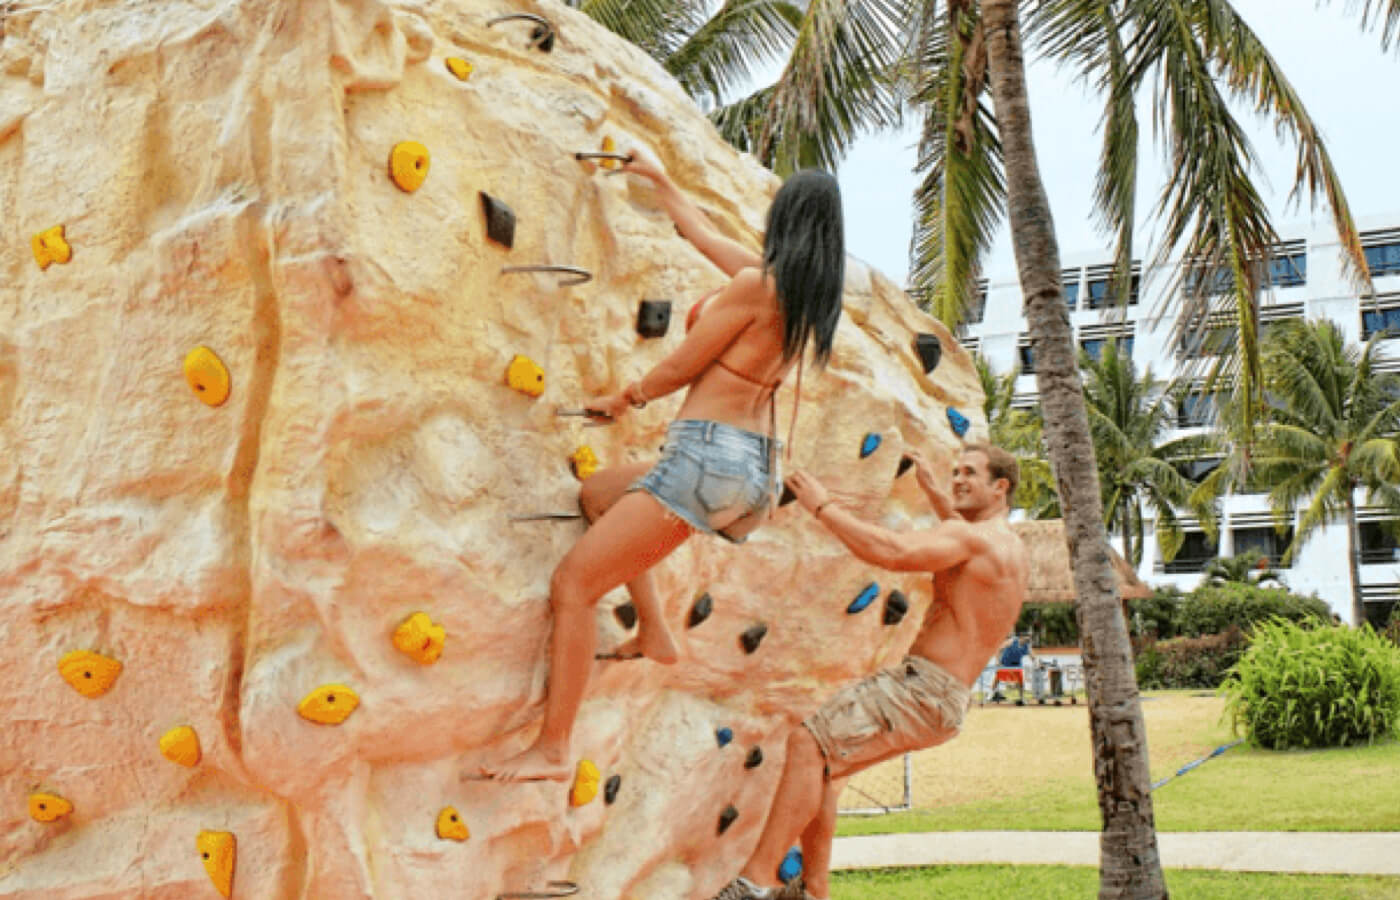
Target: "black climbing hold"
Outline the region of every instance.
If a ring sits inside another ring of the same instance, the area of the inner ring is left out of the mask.
[[[790,487],[785,484],[778,505],[781,507],[789,504],[797,499],[795,494]]]
[[[872,432],[866,434],[863,439],[860,449],[860,458],[863,459],[868,457],[878,449],[882,441],[882,437],[877,433]]]
[[[621,776],[615,774],[608,778],[605,784],[604,791],[604,799],[606,805],[611,805],[615,800],[619,791],[621,782]]]
[[[761,765],[763,761],[763,754],[760,746],[756,745],[750,749],[746,757],[744,765],[746,769],[754,769]]]
[[[722,727],[716,730],[716,738],[718,746],[722,748],[733,740],[733,732],[731,728],[727,727]]]
[[[671,315],[671,300],[642,300],[639,306],[636,325],[637,332],[644,338],[659,338],[664,336],[668,331]]]
[[[907,456],[902,456],[897,469],[896,478],[900,477],[906,473],[909,469],[913,467],[914,463],[912,458],[906,455]]]
[[[896,589],[890,592],[886,599],[883,617],[884,625],[897,625],[907,613],[909,609],[909,603],[907,597],[900,591]]]
[[[538,25],[532,30],[531,39],[532,44],[544,52],[551,52],[554,44],[555,32],[546,26],[542,25]]]
[[[936,335],[929,333],[920,333],[914,337],[914,350],[919,357],[925,373],[931,373],[937,366],[941,359],[942,347],[941,342]]]
[[[767,632],[767,625],[760,623],[750,627],[750,628],[743,632],[740,638],[741,643],[746,653],[751,654],[756,651]]]
[[[728,805],[719,816],[717,834],[723,834],[733,823],[738,818],[739,814],[738,810],[732,805]]]
[[[704,592],[696,598],[688,615],[687,628],[693,629],[710,617],[713,610],[713,600],[709,592]]]
[[[635,606],[629,602],[614,608],[613,612],[615,617],[624,629],[631,629],[637,624],[637,612]]]
[[[878,597],[879,591],[879,585],[875,582],[871,582],[866,586],[848,606],[846,610],[847,614],[855,614],[860,612],[867,608]]]
[[[960,437],[966,434],[970,426],[970,421],[955,408],[948,407],[946,413],[949,423],[956,434]]]
[[[486,220],[487,238],[507,248],[512,248],[516,224],[515,214],[505,203],[483,192],[479,192]]]

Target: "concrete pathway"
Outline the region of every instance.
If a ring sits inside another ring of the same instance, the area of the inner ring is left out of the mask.
[[[1383,875],[1400,876],[1400,832],[1305,833],[1301,832],[1158,832],[1159,849],[1164,868],[1197,868],[1235,871]],[[986,832],[942,832],[846,837],[834,841],[832,869],[852,869],[959,864],[1053,864],[1095,866],[1099,865],[1099,832],[1054,832],[990,831]]]

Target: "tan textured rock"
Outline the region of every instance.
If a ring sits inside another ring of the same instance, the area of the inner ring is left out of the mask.
[[[238,835],[235,897],[488,897],[568,877],[586,898],[683,898],[716,889],[749,853],[782,764],[782,733],[840,683],[902,653],[919,617],[885,628],[878,607],[848,618],[844,606],[871,579],[927,604],[926,580],[869,571],[791,506],[741,548],[697,537],[660,566],[658,584],[677,629],[700,589],[714,596],[714,615],[684,636],[688,656],[669,669],[642,662],[599,666],[579,720],[575,753],[624,778],[615,803],[569,807],[569,786],[459,783],[458,772],[475,758],[510,753],[533,737],[545,685],[549,573],[582,528],[576,523],[508,524],[509,513],[573,510],[578,488],[567,459],[586,442],[604,465],[653,457],[678,400],[662,401],[610,428],[589,430],[552,412],[638,376],[679,342],[684,312],[722,277],[676,234],[644,184],[573,159],[607,138],[654,147],[682,186],[725,232],[754,246],[777,179],[727,147],[656,64],[559,2],[328,0],[57,0],[10,9],[0,54],[0,629],[7,657],[0,702],[0,896],[30,898],[207,896],[211,889],[191,837],[206,829]],[[983,429],[971,360],[887,280],[852,261],[832,366],[806,375],[795,456],[862,513],[905,528],[926,516],[913,477],[892,480],[904,445],[949,461],[956,443],[943,414],[951,403]],[[122,677],[107,695],[87,700],[62,682],[54,660],[88,646],[122,661]],[[426,668],[397,651],[388,636],[416,610],[452,635],[438,664]],[[205,345],[229,367],[232,390],[222,407],[204,405],[184,382],[183,357]],[[338,728],[303,721],[297,702],[319,685],[353,684],[360,708]],[[412,195],[394,186],[385,165],[393,146],[411,138],[429,149],[432,173]],[[168,765],[152,748],[177,724],[199,732],[203,758],[195,769]],[[60,221],[77,252],[65,266],[34,266],[30,237]],[[479,191],[503,200],[518,216],[513,250],[487,241]],[[672,333],[644,342],[633,329],[641,298],[676,301]],[[529,24],[485,22],[507,11],[544,12],[559,28],[552,53],[529,48]],[[502,374],[516,353],[540,362],[547,384],[538,400],[509,389]],[[32,822],[23,798],[40,787],[71,800],[75,812],[58,824]],[[554,275],[499,275],[502,265],[582,265],[594,280],[561,290]],[[945,358],[930,380],[909,347],[917,330],[943,335]],[[433,822],[447,804],[471,824],[471,841],[440,841]],[[624,596],[605,597],[597,621],[604,649],[624,639],[609,609]],[[744,654],[737,635],[760,620],[770,628],[757,653]],[[858,460],[861,437],[873,430],[885,439],[870,459]],[[731,802],[741,817],[720,837],[714,822]],[[472,61],[466,82],[446,68],[449,56]],[[746,771],[744,752],[760,744],[766,763]],[[736,741],[719,750],[713,731],[729,725]]]

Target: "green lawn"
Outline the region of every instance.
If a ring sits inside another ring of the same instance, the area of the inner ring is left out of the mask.
[[[971,727],[945,750],[939,747],[915,758],[915,772],[938,782],[915,794],[916,810],[870,818],[843,815],[837,828],[840,835],[963,830],[1099,830],[1100,824],[1088,745],[1087,716],[1084,712],[991,708],[980,712],[985,723],[980,733]],[[1400,831],[1400,742],[1391,741],[1373,746],[1319,751],[1270,752],[1240,745],[1153,792],[1157,826],[1160,831],[1270,830],[1317,831]],[[1227,726],[1220,721],[1220,702],[1187,692],[1160,692],[1144,705],[1154,781],[1231,738]],[[977,759],[995,759],[990,771],[977,769]],[[956,750],[952,746],[964,740],[971,742]],[[1006,748],[1021,740],[1025,746]]]
[[[1038,900],[1079,900],[1097,895],[1099,871],[1090,867],[1040,866],[999,866],[981,865],[833,873],[832,880],[832,900],[926,900],[931,897],[956,898],[1029,897]],[[1389,900],[1400,895],[1400,878],[1242,873],[1169,869],[1165,874],[1169,892],[1178,897],[1217,900],[1344,900]]]

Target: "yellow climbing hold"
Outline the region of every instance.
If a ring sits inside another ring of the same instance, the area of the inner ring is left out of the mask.
[[[202,830],[197,837],[197,847],[210,880],[223,897],[230,897],[236,861],[236,837],[229,832]]]
[[[67,683],[85,697],[96,698],[106,693],[112,686],[122,670],[122,664],[117,660],[88,651],[72,651],[61,658],[58,664],[59,673]]]
[[[599,462],[593,450],[587,445],[581,445],[569,458],[573,474],[580,480],[585,480],[594,474],[599,467]]]
[[[390,162],[390,175],[395,184],[406,192],[412,193],[422,185],[428,174],[430,161],[428,149],[422,144],[414,141],[405,141],[395,145],[391,153]]]
[[[614,140],[610,135],[603,138],[601,149],[603,153],[616,153],[616,144]],[[613,170],[619,168],[620,164],[620,160],[610,159],[604,159],[600,161],[600,166],[605,169]]]
[[[571,806],[578,807],[585,805],[595,798],[599,790],[601,774],[596,765],[587,759],[583,759],[578,763],[576,775],[571,794]]]
[[[434,624],[426,613],[416,612],[401,623],[395,631],[392,638],[394,646],[406,655],[423,665],[429,665],[435,663],[441,655],[445,640],[445,627]]]
[[[329,684],[320,686],[304,697],[298,706],[298,713],[304,718],[320,724],[339,725],[355,710],[359,702],[358,696],[352,689],[342,684]]]
[[[47,230],[34,234],[31,241],[33,254],[41,270],[46,270],[52,263],[56,262],[61,264],[69,262],[71,258],[71,248],[65,239],[64,232],[65,226],[58,225]]]
[[[45,823],[52,822],[71,813],[73,808],[71,803],[62,797],[51,793],[36,792],[29,795],[28,802],[29,814],[34,820]]]
[[[543,393],[545,385],[545,377],[543,369],[533,361],[522,355],[515,355],[509,364],[506,371],[506,382],[511,388],[533,397],[538,397]]]
[[[470,77],[474,70],[474,66],[469,62],[464,59],[455,57],[450,57],[445,60],[447,69],[456,77],[461,81],[465,81]]]
[[[201,750],[197,734],[191,726],[179,726],[166,732],[159,740],[160,753],[167,759],[182,766],[193,767],[201,760]]]
[[[187,382],[199,398],[209,406],[216,407],[224,403],[230,393],[230,377],[227,369],[218,356],[206,346],[198,346],[188,353],[184,361],[184,372]]]
[[[443,808],[439,814],[436,825],[436,833],[439,838],[465,842],[470,836],[469,830],[453,806]]]

